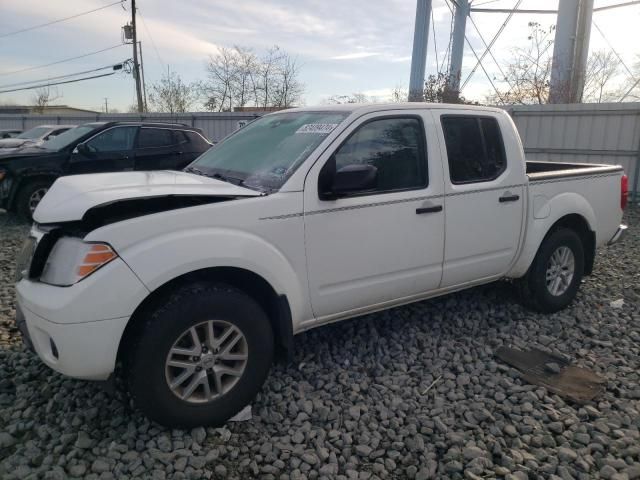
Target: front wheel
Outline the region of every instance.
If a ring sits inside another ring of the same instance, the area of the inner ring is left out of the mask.
[[[126,368],[130,392],[136,405],[150,418],[161,424],[172,427],[189,428],[197,426],[219,426],[239,411],[255,397],[267,377],[273,358],[274,341],[270,323],[264,311],[251,297],[233,287],[217,284],[197,283],[182,287],[164,304],[148,315],[136,342],[132,346]]]
[[[16,197],[16,210],[21,216],[30,220],[32,219],[34,211],[51,186],[52,182],[49,180],[32,180],[20,188]]]
[[[518,286],[521,302],[534,310],[546,313],[551,313],[563,309],[571,303],[576,295],[584,273],[584,251],[581,239],[575,231],[564,228],[559,228],[546,236],[526,276],[518,280]]]

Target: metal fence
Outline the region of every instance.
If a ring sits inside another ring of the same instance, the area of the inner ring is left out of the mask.
[[[523,142],[527,159],[534,160],[614,164],[622,165],[629,178],[630,189],[635,193],[635,199],[640,193],[640,103],[613,103],[608,104],[533,105],[529,106],[514,106],[506,108],[514,120]]]
[[[630,189],[635,192],[637,198],[640,192],[640,103],[616,103],[609,104],[534,105],[528,106],[512,106],[506,108],[514,120],[522,138],[527,158],[534,160],[619,164],[623,166],[630,179]],[[240,124],[256,118],[259,114],[243,112],[231,113],[137,114],[51,115],[0,115],[0,128],[29,128],[43,124],[79,124],[92,121],[142,120],[160,122],[179,122],[202,129],[209,139],[217,142],[238,128]]]
[[[181,123],[201,129],[210,140],[217,142],[240,127],[240,124],[254,119],[260,115],[244,112],[231,112],[229,113],[192,113],[170,114],[156,113],[134,114],[104,114],[44,115],[33,114],[23,115],[0,114],[0,129],[7,128],[20,128],[24,130],[40,125],[49,124],[79,124],[97,121],[139,121],[160,122]]]

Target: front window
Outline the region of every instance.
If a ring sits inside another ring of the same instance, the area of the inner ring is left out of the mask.
[[[98,135],[86,143],[87,148],[92,152],[114,152],[127,151],[132,149],[137,127],[133,126],[128,126],[124,127],[116,127],[108,129]]]
[[[51,129],[48,127],[37,127],[26,131],[17,136],[16,138],[33,140],[31,139],[38,139],[47,133]]]
[[[333,129],[338,126],[351,112],[284,112],[266,116],[254,121],[203,154],[188,168],[192,171],[238,183],[251,188],[268,191],[279,189],[307,157],[311,154]]]
[[[86,125],[72,128],[43,143],[41,147],[54,151],[60,150],[68,146],[77,140],[95,130],[98,127]]]

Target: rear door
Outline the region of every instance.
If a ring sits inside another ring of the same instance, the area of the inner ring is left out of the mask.
[[[84,142],[84,148],[76,147],[71,155],[69,163],[69,174],[94,173],[133,170],[134,164],[133,146],[138,128],[137,126],[115,126],[103,130]]]
[[[182,154],[179,133],[168,128],[146,127],[142,126],[140,130],[137,142],[135,160],[135,170],[154,170],[177,169],[182,168],[182,164],[181,160]]]
[[[438,130],[442,144],[445,174],[445,205],[446,211],[445,246],[442,287],[448,287],[483,279],[500,276],[507,272],[516,255],[521,234],[524,211],[523,182],[525,176],[522,166],[508,163],[499,120],[504,121],[500,116],[482,115],[476,111],[446,110],[436,110],[433,115],[441,126]]]

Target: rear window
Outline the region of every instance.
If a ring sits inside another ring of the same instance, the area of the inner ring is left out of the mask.
[[[450,177],[451,183],[458,184],[484,182],[494,180],[506,170],[506,160],[503,142],[497,119],[490,117],[483,117],[456,115],[454,116],[443,116],[441,120],[447,153]]]
[[[149,148],[169,146],[175,143],[173,137],[173,131],[168,129],[148,128],[144,127],[140,129],[138,140],[138,148]]]

